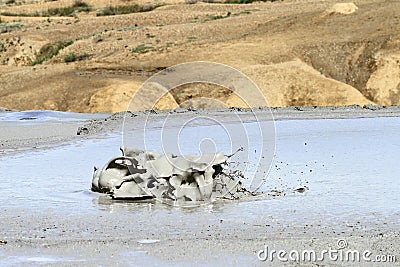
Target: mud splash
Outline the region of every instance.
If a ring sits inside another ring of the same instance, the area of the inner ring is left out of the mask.
[[[177,156],[172,154],[165,154],[157,152],[150,152],[130,147],[121,147],[122,155],[115,157],[108,161],[102,169],[95,167],[92,183],[91,191],[108,194],[114,199],[128,199],[133,200],[156,199],[169,204],[183,206],[190,206],[205,203],[219,199],[239,199],[245,196],[253,195],[254,194],[244,188],[240,180],[241,176],[239,172],[231,172],[227,167],[229,158],[233,155],[224,155],[223,153],[196,155]]]

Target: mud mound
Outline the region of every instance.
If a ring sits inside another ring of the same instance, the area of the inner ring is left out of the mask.
[[[150,152],[128,147],[121,147],[123,155],[112,159],[101,169],[96,168],[92,180],[92,191],[109,194],[114,199],[129,199],[133,200],[154,199],[173,205],[188,206],[197,205],[218,199],[237,199],[253,194],[244,188],[239,180],[240,176],[236,177],[230,175],[228,170],[224,168],[230,156],[227,156],[221,153],[213,154],[194,155],[178,156],[155,152]]]

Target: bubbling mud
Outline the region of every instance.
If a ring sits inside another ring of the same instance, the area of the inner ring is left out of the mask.
[[[114,199],[128,199],[133,200],[156,199],[169,204],[176,205],[195,205],[212,201],[219,199],[229,199],[234,200],[256,194],[246,189],[239,179],[243,178],[241,174],[226,168],[229,164],[228,159],[233,155],[225,155],[222,153],[211,154],[178,156],[171,154],[167,154],[156,152],[150,152],[129,147],[121,147],[122,156],[117,156],[108,161],[102,169],[95,167],[92,183],[92,191],[110,195]]]

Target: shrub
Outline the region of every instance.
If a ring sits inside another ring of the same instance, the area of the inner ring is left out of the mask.
[[[96,16],[104,16],[119,15],[126,14],[143,12],[147,12],[151,11],[160,6],[162,5],[160,4],[148,4],[144,5],[134,4],[135,5],[117,6],[110,6],[100,9],[96,14]]]
[[[72,52],[72,53],[69,54],[64,57],[64,62],[68,63],[69,62],[73,62],[77,60],[77,58],[76,54]]]
[[[85,5],[81,6],[80,5],[76,6],[75,4],[69,7],[55,8],[48,9],[47,12],[43,12],[42,11],[41,16],[71,16],[76,12],[87,12],[91,10],[91,9],[86,3],[82,2]]]
[[[68,7],[52,8],[51,8],[46,11],[30,13],[19,13],[3,12],[0,14],[7,16],[14,16],[33,17],[40,17],[61,16],[72,16],[77,12],[86,12],[91,11],[91,10],[90,6],[86,3],[82,1],[78,0],[76,0],[72,5]]]
[[[43,63],[45,61],[57,55],[59,52],[61,50],[68,46],[73,44],[73,40],[68,40],[66,41],[58,41],[54,43],[48,44],[46,45],[41,48],[37,57],[30,65],[32,66]]]
[[[96,16],[108,16],[115,15],[115,13],[113,7],[109,6],[111,7],[107,7],[103,8],[102,9],[97,11]]]
[[[83,1],[81,0],[75,0],[74,4],[71,6],[75,8],[80,7],[89,7],[89,5]]]
[[[131,52],[136,53],[138,53],[150,50],[150,49],[154,49],[153,47],[144,45],[145,44],[140,44],[142,45],[138,45],[137,47],[131,49]]]
[[[227,14],[225,16],[221,15],[208,16],[204,21],[204,22],[212,20],[215,20],[227,18],[231,16],[232,14],[231,12],[227,12]]]
[[[88,54],[84,53],[86,54],[77,55],[73,52],[69,54],[64,57],[64,62],[69,63],[67,62],[72,62],[84,60],[92,56],[92,54]]]

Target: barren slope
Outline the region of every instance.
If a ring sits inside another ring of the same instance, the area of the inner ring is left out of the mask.
[[[0,106],[17,109],[50,109],[85,112],[117,111],[126,109],[132,95],[147,78],[158,71],[175,64],[190,61],[212,61],[226,64],[236,68],[250,77],[259,87],[271,106],[372,104],[387,105],[400,104],[400,15],[395,11],[400,10],[400,1],[367,0],[354,2],[358,8],[354,13],[342,14],[331,12],[336,1],[305,0],[243,4],[203,3],[187,4],[183,1],[164,1],[165,5],[156,8],[152,11],[110,16],[95,16],[110,3],[115,6],[137,3],[147,5],[145,1],[85,1],[92,7],[90,12],[76,12],[74,16],[30,17],[16,17],[15,14],[31,15],[35,12],[43,12],[50,8],[74,5],[74,1],[31,1],[24,4],[1,5],[1,10],[14,16],[1,16],[0,43]],[[183,97],[213,97],[215,90],[205,90],[203,85],[187,85]],[[157,108],[174,108],[182,102],[182,94],[175,90],[158,104]],[[228,90],[219,90],[217,98],[229,106],[244,106],[242,102]],[[49,49],[49,44],[59,48],[58,54],[34,66],[29,66]]]

